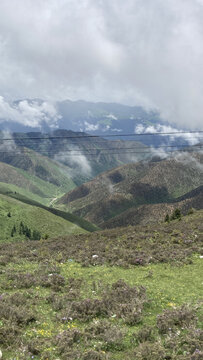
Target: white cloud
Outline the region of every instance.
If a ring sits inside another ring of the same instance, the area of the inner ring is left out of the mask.
[[[87,100],[119,101],[130,104],[141,104],[159,109],[163,117],[172,123],[183,127],[202,128],[203,120],[203,61],[203,0],[97,0],[11,0],[0,0],[0,94],[9,99],[38,97],[55,100],[69,98],[74,99],[83,98]]]
[[[194,167],[200,170],[201,171],[203,171],[203,164],[201,162],[203,153],[201,151],[199,154],[199,158],[197,157],[191,156],[193,155],[187,152],[182,152],[184,153],[178,153],[174,155],[175,160],[184,164],[191,167]]]
[[[119,120],[118,119],[115,115],[111,114],[109,114],[105,116],[107,117],[107,118],[115,120]]]
[[[16,145],[11,133],[7,130],[3,130],[5,131],[1,131],[0,138],[0,151],[2,152],[6,151],[12,152],[18,150],[18,151],[21,149],[17,149]]]
[[[95,131],[99,129],[99,124],[92,124],[86,121],[84,123],[85,127],[85,131],[87,132],[91,131]]]
[[[10,104],[0,95],[0,122],[9,121],[17,122],[26,126],[35,127],[40,127],[44,121],[51,127],[57,127],[57,122],[61,116],[58,115],[54,105],[45,101],[40,103],[38,101],[34,101],[28,102],[27,100],[23,100],[15,104]]]
[[[70,148],[69,151],[60,152],[54,156],[55,160],[66,164],[72,167],[70,176],[71,175],[80,173],[87,176],[90,176],[92,170],[89,162],[85,155],[81,152],[79,148],[75,146],[73,146],[71,150]]]
[[[171,126],[166,125],[158,124],[154,126],[153,125],[147,126],[142,125],[144,124],[140,124],[135,127],[135,133],[138,134],[142,134],[149,133],[153,134],[160,133],[166,133],[166,135],[167,136],[169,136],[170,140],[171,143],[179,138],[185,140],[188,145],[194,145],[198,144],[201,140],[201,136],[200,134],[195,132],[191,133],[180,133],[184,131],[183,130],[177,129]],[[165,136],[165,135],[161,135],[161,136]]]

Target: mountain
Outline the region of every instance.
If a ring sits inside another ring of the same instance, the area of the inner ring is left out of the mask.
[[[31,150],[16,147],[15,151],[9,151],[1,152],[0,157],[0,187],[4,187],[5,183],[9,191],[14,191],[29,197],[45,204],[49,204],[53,199],[72,189],[76,186],[71,178],[67,168],[60,164]]]
[[[132,132],[134,133],[135,126],[139,124],[148,125],[159,123],[162,123],[158,111],[149,111],[139,106],[129,106],[116,103],[92,102],[82,101],[84,100],[74,101],[66,100],[64,101],[50,102],[39,99],[23,99],[12,102],[7,106],[13,109],[14,118],[10,119],[0,119],[0,129],[2,130],[7,129],[12,132],[19,132],[40,131],[47,132],[54,128],[64,129],[79,132],[92,132],[96,134],[114,134]],[[41,115],[33,122],[29,121],[30,112],[33,116],[33,112],[36,117],[36,113]],[[25,115],[25,121],[19,121],[20,116],[22,119]],[[23,113],[26,109],[26,114]],[[17,120],[14,119],[16,115]]]
[[[180,209],[181,214],[186,215],[191,209],[195,209],[199,210],[203,208],[203,185],[197,188],[186,194],[182,197],[178,198],[174,201],[168,203],[148,204],[142,205],[137,207],[133,207],[125,211],[121,214],[112,218],[105,222],[104,227],[107,228],[112,228],[132,225],[133,226],[138,224],[143,225],[151,224],[164,221],[166,215],[171,216],[175,209]]]
[[[160,161],[144,161],[132,164],[125,165],[104,173],[98,176],[93,180],[82,185],[69,192],[56,202],[55,206],[65,209],[94,223],[103,228],[112,223],[112,226],[118,226],[121,222],[123,226],[130,223],[130,217],[133,217],[131,212],[134,211],[140,223],[147,216],[150,220],[150,213],[156,213],[154,219],[160,219],[160,215],[161,209],[165,207],[169,210],[165,203],[182,202],[183,206],[186,202],[193,207],[191,199],[200,196],[198,192],[190,193],[190,196],[185,194],[197,188],[202,185],[202,167],[203,155],[199,153],[188,154],[186,153]],[[153,207],[150,207],[151,204],[160,204]],[[186,198],[179,198],[184,195]],[[122,215],[127,220],[122,219]]]
[[[57,102],[57,109],[61,117],[61,118],[58,122],[60,128],[69,129],[76,131],[82,131],[97,134],[105,133],[104,134],[134,133],[135,126],[139,124],[148,125],[154,124],[162,122],[158,112],[154,111],[148,111],[139,106],[129,106],[116,103],[108,103],[100,102],[94,103],[81,100],[75,101],[65,100],[67,101]]]
[[[150,156],[148,147],[136,141],[109,140],[99,137],[92,137],[85,133],[69,131],[67,130],[55,130],[50,133],[42,134],[41,132],[20,133],[13,133],[13,139],[14,143],[19,149],[28,148],[40,154],[50,158],[56,162],[64,165],[64,171],[71,178],[74,183],[78,185],[93,178],[100,173],[118,166],[124,164],[147,158]],[[14,164],[15,166],[22,163],[22,156],[20,156],[21,160],[14,160],[16,155],[12,153],[9,158],[9,150],[6,154],[5,162]],[[4,155],[2,153],[0,158],[4,159]],[[25,162],[25,157],[23,153],[23,162]],[[2,143],[4,143],[3,134],[2,135]],[[27,168],[28,167],[27,163],[23,166]],[[29,152],[27,156],[31,156]]]

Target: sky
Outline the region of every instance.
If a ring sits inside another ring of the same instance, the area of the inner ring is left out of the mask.
[[[57,118],[52,102],[63,99],[115,102],[131,105],[141,105],[148,109],[154,108],[159,110],[162,117],[172,124],[193,129],[203,129],[203,0],[67,0],[0,0],[0,113],[10,112],[8,116],[12,116],[9,102],[16,99],[40,98],[45,100],[46,114],[50,112],[53,119]],[[28,120],[34,121],[44,109],[40,105]],[[22,108],[26,118],[27,104],[23,101]]]

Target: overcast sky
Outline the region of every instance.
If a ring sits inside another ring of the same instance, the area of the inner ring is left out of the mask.
[[[163,116],[171,122],[199,129],[203,128],[203,0],[0,0],[0,91],[1,101],[7,101],[12,99],[37,97],[50,100],[71,99],[82,99],[94,101],[114,101],[134,105],[140,104],[145,106],[158,108]]]

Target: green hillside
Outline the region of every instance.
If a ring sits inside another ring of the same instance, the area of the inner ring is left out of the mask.
[[[40,232],[42,236],[48,235],[50,237],[55,237],[60,235],[71,234],[84,233],[86,231],[74,223],[71,222],[53,214],[46,210],[38,207],[29,205],[1,194],[0,197],[0,241],[4,242],[10,240],[20,240],[25,239],[25,236],[19,234],[20,227],[20,223],[23,222],[23,224],[32,230],[36,230]],[[13,237],[11,237],[11,233],[14,226],[16,227],[16,231]]]
[[[2,162],[0,162],[0,188],[5,189],[8,187],[8,191],[18,192],[19,193],[29,197],[34,200],[49,205],[52,200],[62,195],[66,190],[70,190],[75,187],[75,185],[70,178],[66,177],[64,174],[58,173],[58,184],[51,183],[47,180],[44,180],[25,170],[20,169]]]
[[[14,150],[8,150],[4,152],[1,152],[0,157],[0,161],[8,164],[14,167],[25,171],[31,175],[41,179],[54,185],[62,188],[62,189],[74,187],[74,183],[71,179],[70,172],[71,169],[51,159],[23,146],[12,145],[15,146]]]

